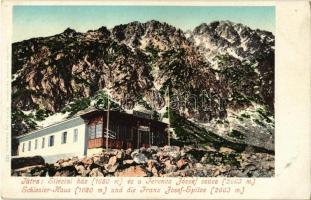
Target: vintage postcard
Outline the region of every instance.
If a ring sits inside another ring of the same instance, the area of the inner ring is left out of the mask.
[[[2,138],[3,161],[2,180],[2,199],[24,198],[33,199],[191,199],[239,199],[310,198],[310,2],[252,2],[226,1],[222,2],[198,1],[181,3],[155,1],[121,2],[99,1],[90,2],[68,1],[2,1],[1,69],[1,82],[4,87],[3,99]]]

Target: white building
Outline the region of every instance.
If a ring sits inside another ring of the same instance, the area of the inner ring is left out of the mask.
[[[66,120],[20,136],[16,137],[18,144],[18,157],[23,157],[39,155],[43,157],[46,162],[50,163],[62,158],[66,158],[76,156],[80,157],[100,151],[106,146],[106,128],[107,124],[106,117],[107,111],[92,110]],[[162,145],[166,144],[166,139],[165,132],[166,124],[158,121],[115,111],[110,111],[108,146],[110,148],[137,148],[143,146],[158,145]]]
[[[18,156],[21,157],[39,155],[45,158],[46,162],[53,162],[59,158],[64,158],[68,157],[77,156],[81,157],[87,154],[87,126],[84,120],[79,116],[74,118],[58,123],[52,125],[29,133],[21,136],[17,137],[19,145],[18,148]]]

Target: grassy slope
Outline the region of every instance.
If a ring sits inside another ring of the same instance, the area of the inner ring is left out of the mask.
[[[183,117],[177,114],[178,113],[171,112],[171,123],[176,135],[178,139],[172,140],[172,144],[179,145],[187,145],[196,144],[202,146],[212,146],[218,149],[223,146],[231,148],[239,152],[243,151],[249,145],[241,143],[229,141],[222,137],[197,125]],[[272,152],[259,147],[251,146],[255,151],[261,152],[274,153]]]

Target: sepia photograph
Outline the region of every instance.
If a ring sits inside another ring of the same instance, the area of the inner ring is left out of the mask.
[[[108,177],[269,177],[275,177],[275,6],[143,6],[100,5],[96,6],[16,5],[12,9],[11,96],[11,176],[34,176],[51,177],[55,176]]]

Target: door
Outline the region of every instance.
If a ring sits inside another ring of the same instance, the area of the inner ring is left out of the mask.
[[[143,146],[145,146],[146,147],[151,145],[151,137],[150,128],[146,126],[140,126],[137,130],[137,135],[134,141],[134,142],[137,141],[136,143],[136,147],[139,148]]]

